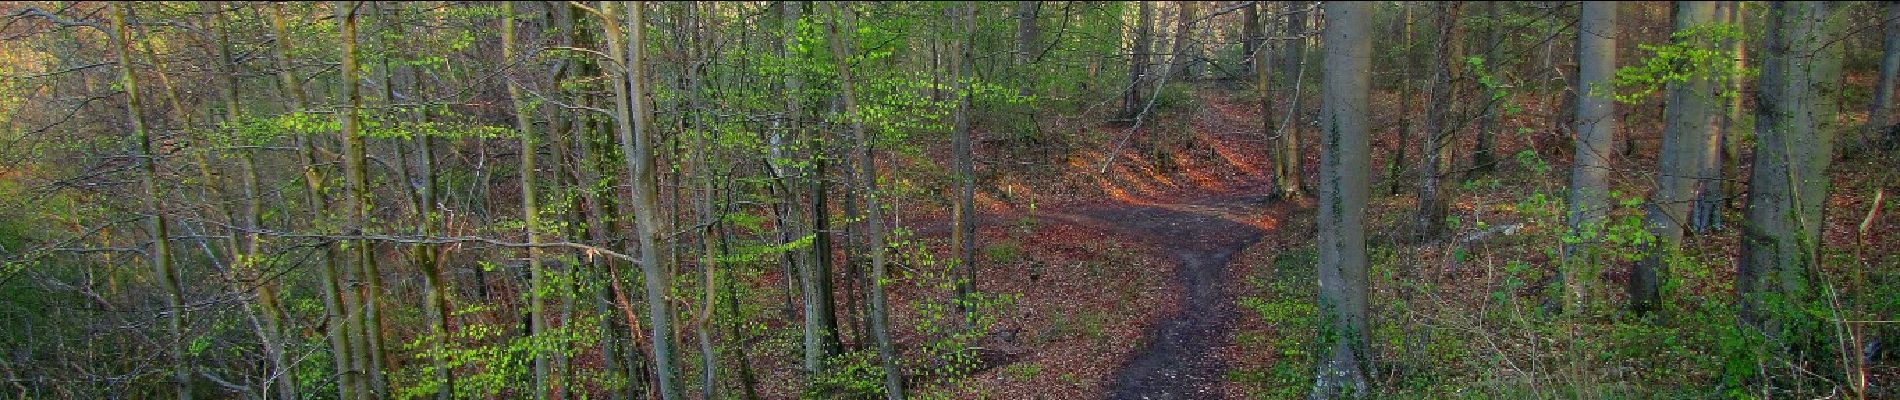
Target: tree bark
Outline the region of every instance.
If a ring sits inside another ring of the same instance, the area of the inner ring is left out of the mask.
[[[362,105],[357,48],[357,1],[339,1],[334,6],[341,22],[340,39],[342,46],[341,88],[342,102],[347,107],[340,112],[340,139],[343,144],[346,184],[350,192],[346,206],[350,216],[345,233],[359,238],[351,241],[359,274],[364,284],[357,292],[360,315],[358,329],[363,340],[358,344],[367,357],[363,359],[368,381],[367,395],[372,398],[383,398],[390,395],[384,372],[385,361],[381,309],[381,280],[374,249],[374,242],[360,237],[368,233],[371,206],[366,145],[359,118]]]
[[[1492,98],[1496,89],[1479,84],[1482,109],[1471,161],[1472,174],[1487,174],[1495,167],[1494,142],[1500,128],[1498,107]],[[1491,1],[1484,4],[1487,23],[1485,31],[1487,36],[1482,67],[1486,69],[1485,73],[1501,80],[1502,65],[1503,25],[1500,9],[1502,2]]]
[[[974,174],[972,112],[974,96],[971,89],[972,71],[974,67],[976,2],[965,2],[955,22],[957,33],[961,40],[958,60],[955,69],[958,104],[953,120],[955,131],[952,136],[953,172],[958,188],[954,210],[956,224],[952,239],[958,255],[957,309],[963,312],[966,328],[972,326],[976,318],[973,302],[976,291],[976,225],[974,201],[976,183]]]
[[[1456,137],[1456,130],[1451,123],[1457,88],[1453,84],[1463,59],[1461,31],[1457,25],[1461,4],[1453,2],[1440,2],[1436,13],[1438,36],[1433,55],[1430,59],[1434,63],[1428,105],[1424,121],[1420,153],[1424,158],[1421,164],[1413,237],[1419,241],[1432,241],[1443,235],[1453,188],[1450,182],[1453,156],[1452,151]]]
[[[1567,219],[1571,235],[1582,237],[1582,242],[1565,246],[1564,255],[1566,264],[1589,263],[1588,246],[1596,240],[1593,235],[1601,230],[1610,204],[1608,181],[1614,149],[1612,145],[1616,127],[1612,94],[1598,89],[1608,87],[1615,68],[1616,2],[1588,1],[1583,3],[1578,32],[1578,85],[1576,101],[1576,134]],[[1563,298],[1559,305],[1578,305],[1582,300],[1582,277],[1568,276],[1572,271],[1564,267],[1557,280],[1563,291]]]
[[[540,238],[536,185],[537,139],[533,130],[532,114],[518,82],[521,78],[510,78],[506,86],[513,109],[515,127],[521,143],[519,171],[523,221],[526,240],[526,260],[529,273],[529,337],[538,338],[548,334],[549,329],[546,308],[548,290],[539,248]],[[502,41],[501,64],[504,70],[512,69],[517,60],[514,2],[505,0],[501,5],[501,29]],[[546,350],[534,350],[532,363],[533,397],[539,399],[547,399],[553,389],[550,372],[551,362]]]
[[[142,188],[144,208],[152,215],[147,220],[153,244],[149,259],[155,277],[165,291],[167,329],[171,378],[176,398],[186,400],[192,399],[192,367],[189,360],[185,335],[185,293],[173,261],[169,239],[169,223],[158,183],[158,161],[159,155],[141,114],[141,100],[136,77],[132,69],[132,37],[129,26],[132,3],[119,3],[113,9],[111,20],[120,75],[120,84],[126,95],[125,108],[131,132],[140,145],[141,170],[140,183]]]
[[[1882,28],[1884,45],[1877,81],[1873,91],[1873,99],[1869,106],[1869,114],[1867,127],[1860,145],[1862,149],[1872,150],[1875,140],[1881,139],[1880,134],[1884,132],[1890,135],[1885,138],[1886,146],[1900,145],[1900,131],[1890,130],[1896,79],[1900,79],[1900,1],[1884,1],[1884,21]]]
[[[1371,58],[1371,4],[1362,2],[1325,2],[1324,11],[1328,22],[1324,30],[1325,58],[1323,81],[1320,198],[1318,209],[1319,299],[1323,330],[1320,346],[1328,353],[1320,362],[1313,392],[1314,399],[1364,398],[1370,395],[1368,378],[1373,363],[1367,322],[1368,296],[1364,216],[1369,188],[1370,152],[1368,134]]]
[[[1646,209],[1645,226],[1655,239],[1645,260],[1634,265],[1628,283],[1631,310],[1639,314],[1647,313],[1655,308],[1660,300],[1660,286],[1667,260],[1680,250],[1680,244],[1697,188],[1704,182],[1702,161],[1714,152],[1712,128],[1720,114],[1713,113],[1716,99],[1712,81],[1705,74],[1691,73],[1686,80],[1668,83],[1663,136],[1653,191]],[[1694,1],[1681,1],[1676,4],[1675,21],[1676,41],[1700,48],[1716,45],[1688,34],[1692,29],[1715,21],[1714,2]]]
[[[834,4],[832,11],[833,23],[829,25],[831,38],[830,49],[835,60],[843,109],[857,146],[859,173],[867,217],[864,227],[871,268],[869,289],[870,319],[869,327],[875,342],[885,377],[883,385],[887,400],[901,400],[905,398],[903,374],[890,331],[888,299],[885,292],[886,256],[882,209],[879,199],[877,170],[873,138],[866,130],[859,109],[851,65],[847,62],[852,38],[846,32],[855,32],[855,24],[850,12],[840,12]]]
[[[1752,165],[1737,279],[1743,322],[1767,332],[1771,340],[1782,345],[1797,338],[1786,328],[1790,319],[1799,318],[1799,309],[1814,291],[1813,272],[1819,265],[1822,216],[1829,183],[1825,172],[1831,160],[1833,119],[1821,96],[1832,85],[1831,78],[1819,69],[1837,60],[1841,53],[1825,50],[1832,37],[1827,21],[1831,9],[1826,2],[1771,3],[1758,94],[1755,155]]]
[[[317,244],[323,249],[318,254],[322,270],[322,293],[328,324],[325,331],[331,349],[334,366],[339,377],[337,388],[340,399],[356,399],[365,389],[363,373],[357,360],[360,354],[354,350],[357,338],[351,337],[351,303],[345,298],[342,285],[343,277],[336,245],[328,241]],[[312,137],[298,137],[305,187],[305,199],[311,221],[320,227],[327,218],[325,212],[329,207],[329,199],[323,186],[327,179],[318,167],[317,146]],[[289,113],[304,112],[308,100],[290,62],[291,40],[276,40],[273,50],[280,86],[288,103],[285,111]],[[270,14],[273,34],[279,38],[288,38],[288,25],[284,3],[274,3]]]
[[[259,269],[264,254],[262,237],[259,233],[263,227],[263,201],[258,168],[253,151],[243,149],[240,153],[241,181],[244,204],[241,226],[245,228],[240,232],[234,230],[231,234],[242,238],[241,256],[236,264],[244,270],[247,278],[255,280],[259,312],[264,320],[262,341],[271,364],[272,388],[279,399],[296,400],[299,396],[293,364],[285,350],[286,322],[289,318],[285,313],[278,295],[280,288],[276,280],[261,275]],[[234,56],[230,33],[231,23],[222,2],[208,2],[215,13],[218,58],[221,68],[226,122],[236,124],[242,121],[242,109],[240,101],[239,69]]]
[[[1289,3],[1285,23],[1281,26],[1286,47],[1283,53],[1285,66],[1280,72],[1283,89],[1287,90],[1289,104],[1279,123],[1274,162],[1274,184],[1275,194],[1279,199],[1293,200],[1305,197],[1306,191],[1303,176],[1300,133],[1307,125],[1301,121],[1304,114],[1300,106],[1300,86],[1303,81],[1307,58],[1308,22],[1312,17],[1307,10],[1295,10],[1299,3]]]
[[[1145,102],[1142,93],[1142,87],[1147,78],[1149,66],[1152,62],[1153,34],[1155,19],[1154,5],[1149,1],[1138,1],[1138,25],[1133,37],[1129,70],[1129,85],[1122,99],[1120,119],[1133,120],[1141,113]]]
[[[645,72],[645,50],[644,3],[637,1],[627,5],[624,18],[624,30],[627,37],[622,44],[622,21],[617,21],[612,3],[603,3],[602,12],[605,16],[610,57],[621,61],[622,69],[614,73],[617,130],[625,167],[629,172],[632,185],[634,223],[648,313],[654,379],[661,399],[670,400],[678,399],[677,356],[674,349],[673,310],[667,296],[671,286],[670,265],[661,264],[671,259],[660,244],[664,232],[658,225],[658,184],[655,173],[656,163],[654,152],[656,137],[652,123],[652,112],[647,102],[648,90]]]

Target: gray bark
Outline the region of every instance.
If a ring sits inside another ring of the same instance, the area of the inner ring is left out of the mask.
[[[1318,208],[1320,308],[1326,332],[1320,337],[1328,355],[1320,361],[1313,394],[1314,399],[1363,398],[1369,395],[1368,378],[1372,363],[1367,319],[1367,283],[1364,214],[1369,190],[1368,171],[1370,167],[1368,133],[1371,50],[1370,24],[1371,4],[1363,2],[1326,2],[1323,9],[1329,22],[1323,32],[1327,63],[1323,76],[1320,199]]]
[[[1608,184],[1616,125],[1612,95],[1607,89],[1615,68],[1616,2],[1586,1],[1582,7],[1578,35],[1578,84],[1576,102],[1576,134],[1567,220],[1572,236],[1600,230],[1609,207]],[[1565,292],[1563,302],[1573,306],[1582,301],[1580,277],[1566,276],[1571,272],[1566,268],[1558,277]],[[1594,239],[1586,238],[1584,243],[1566,246],[1564,253],[1567,262],[1590,262],[1572,259]]]
[[[1274,194],[1280,198],[1291,200],[1305,197],[1306,191],[1303,176],[1300,133],[1307,125],[1301,122],[1303,111],[1300,107],[1300,86],[1303,81],[1308,52],[1306,36],[1310,21],[1314,19],[1308,11],[1295,9],[1303,6],[1296,2],[1288,3],[1288,11],[1282,28],[1282,36],[1287,38],[1283,55],[1284,67],[1281,72],[1282,87],[1286,89],[1289,103],[1279,123],[1278,133],[1273,144],[1276,148],[1274,152]]]
[[[1771,3],[1763,56],[1758,95],[1755,156],[1752,164],[1737,285],[1741,300],[1743,321],[1770,332],[1771,336],[1783,335],[1781,319],[1791,317],[1790,313],[1770,311],[1778,305],[1800,304],[1811,295],[1813,272],[1818,266],[1823,208],[1829,183],[1825,172],[1831,160],[1834,119],[1822,96],[1838,77],[1826,75],[1827,64],[1838,62],[1839,52],[1825,50],[1831,37],[1826,20],[1831,10],[1827,2]],[[1772,304],[1767,297],[1779,299]]]
[[[1713,81],[1705,73],[1693,73],[1684,81],[1667,83],[1664,129],[1654,187],[1646,209],[1645,228],[1655,237],[1646,259],[1633,266],[1627,288],[1632,310],[1640,314],[1651,311],[1660,299],[1659,289],[1667,259],[1679,250],[1689,212],[1697,190],[1705,180],[1702,162],[1715,151],[1712,128],[1721,114],[1713,113],[1716,103]],[[1715,21],[1715,3],[1703,1],[1680,1],[1676,3],[1675,29],[1678,33]],[[1697,37],[1677,37],[1677,41],[1702,48],[1716,45]]]
[[[1871,148],[1872,142],[1883,132],[1888,132],[1887,143],[1889,147],[1900,143],[1900,134],[1888,129],[1891,122],[1896,79],[1900,77],[1900,1],[1884,1],[1884,22],[1882,26],[1884,46],[1878,77],[1869,111],[1867,130],[1863,137],[1862,148]]]
[[[672,308],[667,296],[671,285],[670,266],[661,263],[673,260],[662,253],[667,250],[659,243],[664,230],[659,227],[658,183],[656,177],[655,142],[657,138],[652,125],[652,114],[647,98],[649,90],[645,73],[645,54],[644,3],[636,1],[626,5],[624,21],[616,21],[611,3],[603,3],[602,12],[607,18],[609,55],[614,59],[622,61],[623,68],[615,73],[616,124],[624,163],[630,174],[635,231],[643,279],[644,299],[648,307],[649,337],[653,351],[653,374],[661,399],[670,400],[679,398]],[[622,23],[627,37],[622,43]]]

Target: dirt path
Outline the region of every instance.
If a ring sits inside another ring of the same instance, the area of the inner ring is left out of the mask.
[[[1265,211],[1266,198],[1254,196],[1226,196],[1171,204],[1102,206],[1061,213],[1040,213],[1045,217],[1100,227],[1140,239],[1154,246],[1156,251],[1170,255],[1180,263],[1175,281],[1184,291],[1179,310],[1154,324],[1140,348],[1113,376],[1106,389],[1106,397],[1112,399],[1202,399],[1223,397],[1220,388],[1226,367],[1218,359],[1218,349],[1229,344],[1228,330],[1236,311],[1222,287],[1227,263],[1240,252],[1263,237],[1268,232],[1249,218]]]

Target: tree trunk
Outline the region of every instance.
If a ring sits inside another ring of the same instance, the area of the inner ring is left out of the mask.
[[[337,387],[340,399],[357,399],[365,389],[362,372],[357,361],[360,354],[354,350],[356,338],[351,337],[351,303],[345,299],[342,285],[343,274],[338,261],[339,255],[335,244],[325,241],[318,244],[322,249],[318,254],[322,268],[322,293],[328,324],[325,331],[332,353],[333,363],[340,378]],[[305,198],[312,222],[321,227],[329,207],[329,199],[323,186],[327,180],[318,167],[317,146],[311,137],[298,137],[305,188]],[[288,102],[286,112],[304,112],[308,100],[289,60],[291,47],[289,40],[277,40],[273,50],[280,86]],[[275,3],[270,14],[272,29],[276,37],[288,37],[287,19],[283,3]]]
[[[1152,59],[1153,33],[1155,18],[1154,5],[1149,1],[1138,1],[1138,25],[1133,37],[1129,70],[1129,85],[1122,99],[1120,119],[1133,120],[1142,112],[1144,101],[1142,94],[1142,86],[1147,77],[1147,71]]]
[[[1821,96],[1833,83],[1820,69],[1841,53],[1824,50],[1832,37],[1826,20],[1831,10],[1826,2],[1771,3],[1759,83],[1756,145],[1751,172],[1737,283],[1743,322],[1767,332],[1771,341],[1786,347],[1804,333],[1783,329],[1799,316],[1813,290],[1813,272],[1819,265],[1822,218],[1829,183],[1825,172],[1831,160],[1833,119]]]
[[[1397,196],[1401,191],[1403,180],[1402,171],[1407,159],[1408,139],[1412,134],[1412,107],[1414,95],[1413,62],[1402,62],[1400,81],[1400,108],[1398,112],[1399,123],[1393,158],[1387,163],[1388,195]],[[1400,4],[1401,9],[1403,49],[1399,50],[1401,60],[1410,60],[1414,50],[1413,29],[1414,23],[1413,13],[1414,3],[1409,2]]]
[[[658,187],[654,149],[656,137],[647,98],[648,89],[645,73],[645,30],[643,14],[645,3],[637,1],[627,5],[624,18],[626,41],[622,43],[622,22],[615,19],[612,3],[603,3],[602,12],[606,17],[610,57],[625,67],[614,73],[616,111],[620,114],[616,120],[621,152],[632,183],[634,223],[648,313],[654,379],[657,383],[660,399],[669,400],[679,399],[671,304],[666,297],[671,287],[670,278],[671,265],[661,264],[670,259],[660,243],[664,230],[658,226]]]
[[[1576,103],[1576,134],[1567,220],[1571,234],[1581,236],[1600,231],[1610,205],[1608,181],[1614,150],[1612,146],[1616,127],[1612,94],[1596,89],[1608,87],[1615,68],[1616,2],[1588,1],[1583,3],[1578,32],[1578,79]],[[1564,297],[1558,306],[1579,305],[1583,300],[1581,277],[1570,276],[1570,268],[1563,268],[1557,287],[1563,288]],[[1590,263],[1589,245],[1595,241],[1595,237],[1581,237],[1582,242],[1565,246],[1565,264]]]
[[[1722,114],[1712,137],[1712,150],[1706,153],[1700,164],[1698,187],[1690,221],[1689,231],[1700,234],[1723,228],[1722,211],[1735,196],[1739,158],[1737,137],[1743,112],[1742,101],[1743,79],[1739,76],[1727,76],[1720,84],[1725,85],[1728,94],[1721,98]],[[1717,2],[1716,17],[1729,24],[1739,31],[1742,27],[1743,19],[1740,13],[1740,2],[1732,1]],[[1733,57],[1736,70],[1743,68],[1744,41],[1729,37],[1722,45]]]
[[[1250,28],[1261,38],[1259,47],[1250,54],[1253,61],[1256,90],[1260,97],[1261,133],[1267,144],[1265,147],[1270,161],[1276,168],[1279,164],[1277,156],[1280,152],[1276,147],[1279,137],[1275,134],[1276,122],[1274,117],[1275,99],[1272,86],[1273,70],[1270,55],[1272,46],[1264,38],[1264,32],[1269,31],[1265,25],[1273,18],[1256,18],[1261,26]],[[1274,174],[1276,185],[1278,184],[1279,172],[1275,167]],[[1255,7],[1267,7],[1263,3]],[[1277,191],[1269,194],[1277,195]]]
[[[1367,321],[1368,295],[1364,217],[1369,187],[1370,152],[1368,134],[1371,58],[1371,4],[1362,2],[1326,2],[1324,10],[1328,23],[1324,30],[1325,60],[1323,78],[1320,197],[1318,209],[1319,297],[1323,330],[1320,346],[1328,353],[1320,362],[1312,397],[1316,399],[1364,398],[1369,395],[1368,379],[1373,362]]]
[[[1492,172],[1495,163],[1494,148],[1494,141],[1499,132],[1499,108],[1495,104],[1499,101],[1492,98],[1497,89],[1489,86],[1479,85],[1482,104],[1481,119],[1472,156],[1472,172],[1477,175]],[[1487,36],[1482,67],[1486,69],[1486,73],[1500,80],[1503,69],[1502,49],[1503,39],[1503,16],[1500,11],[1501,2],[1484,2],[1486,17],[1488,23],[1485,30]]]
[[[1267,7],[1261,1],[1241,8],[1243,12],[1242,41],[1242,72],[1259,75],[1255,68],[1262,64],[1257,61],[1260,54],[1264,40],[1264,32],[1260,16],[1262,8]]]
[[[957,309],[963,312],[966,328],[972,326],[976,318],[973,304],[976,287],[976,224],[974,202],[976,184],[973,169],[973,132],[971,119],[973,95],[970,84],[974,67],[976,2],[965,2],[956,23],[961,43],[955,70],[958,105],[953,119],[955,130],[952,137],[953,171],[958,187],[956,206],[952,208],[956,219],[955,231],[952,236],[953,246],[958,253]]]
[[[906,397],[903,388],[903,374],[890,332],[887,299],[884,283],[886,275],[886,250],[883,226],[882,208],[879,199],[877,171],[873,139],[865,128],[859,110],[851,65],[842,61],[848,59],[851,36],[843,33],[856,31],[851,12],[841,12],[833,5],[832,14],[833,22],[829,24],[831,40],[830,49],[837,64],[837,72],[843,109],[857,146],[859,173],[867,216],[864,227],[871,268],[869,280],[870,330],[875,341],[885,377],[883,386],[887,400],[901,400]]]
[[[1884,132],[1889,135],[1884,139],[1888,148],[1900,144],[1900,131],[1895,131],[1890,129],[1896,80],[1900,75],[1900,2],[1886,1],[1884,5],[1884,22],[1882,26],[1884,44],[1879,73],[1870,106],[1867,126],[1860,147],[1865,150],[1872,150],[1875,140],[1881,139],[1880,135]]]
[[[1456,137],[1456,130],[1451,123],[1457,88],[1452,84],[1463,61],[1461,31],[1457,25],[1461,4],[1453,2],[1440,2],[1436,13],[1438,36],[1433,55],[1429,60],[1434,63],[1428,105],[1424,121],[1420,153],[1424,158],[1421,164],[1413,237],[1419,241],[1437,240],[1444,232],[1446,218],[1453,188],[1450,183],[1453,156],[1452,151]]]
[[[1198,14],[1198,1],[1177,1],[1176,29],[1174,33],[1170,57],[1170,64],[1166,74],[1176,74],[1180,76],[1182,81],[1192,81],[1195,77],[1187,71],[1188,66],[1195,61],[1192,28]],[[1157,93],[1162,89],[1157,88]]]
[[[1277,148],[1274,154],[1274,192],[1278,198],[1292,200],[1303,198],[1306,194],[1303,176],[1300,133],[1307,126],[1302,121],[1303,111],[1300,106],[1301,86],[1303,81],[1307,58],[1307,46],[1309,30],[1308,21],[1312,19],[1307,10],[1294,10],[1293,7],[1303,7],[1297,2],[1289,3],[1285,22],[1282,26],[1282,36],[1287,38],[1283,61],[1285,65],[1281,72],[1282,88],[1286,90],[1289,103],[1279,122],[1275,143]]]
[[[546,313],[546,297],[549,291],[538,245],[540,241],[536,183],[537,139],[533,130],[532,112],[517,82],[524,78],[507,79],[507,90],[513,109],[515,125],[521,144],[519,171],[523,221],[526,240],[526,260],[529,273],[529,338],[539,338],[549,334],[548,317]],[[504,71],[512,69],[517,60],[514,2],[505,0],[501,5],[501,29],[502,41],[501,64]],[[550,374],[551,365],[547,350],[534,350],[532,365],[533,398],[547,399],[553,387]]]
[[[1686,80],[1668,83],[1665,123],[1654,189],[1646,209],[1645,226],[1656,239],[1646,259],[1633,266],[1627,287],[1632,311],[1642,314],[1653,310],[1660,300],[1660,285],[1667,259],[1679,251],[1685,223],[1697,189],[1703,181],[1701,162],[1716,149],[1711,142],[1714,120],[1720,116],[1713,112],[1716,99],[1712,81],[1705,76],[1692,73]],[[1715,21],[1714,2],[1682,1],[1676,4],[1675,21],[1676,39],[1700,49],[1716,45],[1685,33],[1695,28]]]
[[[1040,1],[1016,1],[1016,9],[1017,35],[1014,62],[1017,66],[1023,66],[1033,62],[1039,49],[1040,31],[1037,19]]]
[[[260,231],[263,227],[262,216],[264,212],[258,167],[255,161],[254,151],[240,151],[241,182],[244,204],[242,232],[233,231],[234,235],[241,237],[242,257],[238,263],[245,271],[248,278],[255,280],[259,311],[264,321],[262,341],[271,364],[271,373],[276,376],[272,381],[272,388],[279,399],[294,400],[299,398],[293,364],[285,350],[285,334],[289,331],[285,321],[289,320],[278,294],[280,290],[278,281],[259,274],[260,261],[264,255]],[[226,122],[236,124],[243,120],[240,102],[239,68],[235,60],[230,34],[231,24],[221,2],[210,2],[211,9],[218,11],[215,16],[218,59],[222,68],[221,73],[226,111]]]
[[[153,243],[149,259],[154,275],[165,291],[165,311],[169,334],[168,341],[171,378],[176,398],[183,400],[193,399],[191,373],[193,369],[188,356],[185,335],[185,293],[173,261],[169,239],[169,224],[158,183],[157,154],[153,139],[147,129],[140,110],[141,105],[137,81],[132,70],[132,37],[128,28],[132,3],[119,3],[113,10],[111,21],[116,43],[121,86],[126,95],[125,108],[132,135],[137,138],[140,145],[141,184],[145,209],[152,215],[147,221]]]

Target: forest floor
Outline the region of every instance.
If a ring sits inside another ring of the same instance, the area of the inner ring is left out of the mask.
[[[1042,177],[1020,172],[991,177],[990,186],[1003,189],[979,194],[981,261],[986,268],[1023,270],[984,274],[981,291],[1016,295],[1011,317],[997,322],[1001,339],[986,340],[985,346],[1006,354],[988,357],[963,392],[989,398],[1051,398],[1174,399],[1225,398],[1231,327],[1239,312],[1234,305],[1231,260],[1264,238],[1280,235],[1279,222],[1307,204],[1270,201],[1264,147],[1259,142],[1257,109],[1221,90],[1193,91],[1195,107],[1164,114],[1129,139],[1132,143],[1100,174],[1101,152],[1078,152]],[[1121,126],[1103,125],[1083,128],[1080,133],[1111,142],[1131,133]],[[948,224],[932,224],[918,232],[926,238],[943,239]],[[1089,271],[1063,270],[1065,265],[1088,266]],[[1019,250],[995,251],[998,246],[1017,246]],[[896,319],[915,318],[899,309]],[[1028,182],[1061,182],[1057,185],[1033,185]]]

